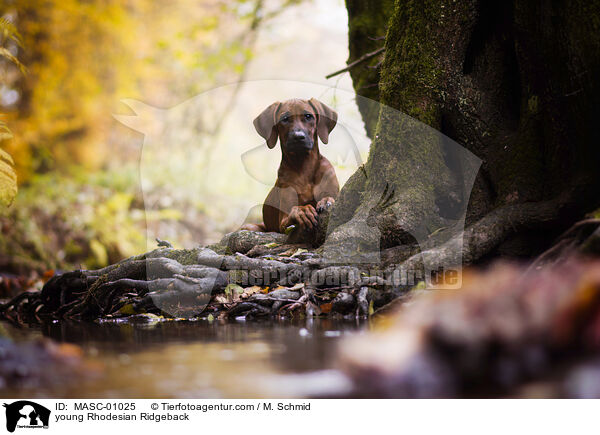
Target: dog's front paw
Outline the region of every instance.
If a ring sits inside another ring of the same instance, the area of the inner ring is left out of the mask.
[[[322,213],[324,211],[328,209],[335,203],[335,199],[331,197],[325,197],[318,201],[318,202],[316,206],[316,210],[318,213]]]
[[[314,207],[310,205],[296,206],[292,207],[291,211],[288,218],[288,224],[297,224],[302,228],[306,228],[311,229],[317,227],[318,223],[317,218],[317,213]]]

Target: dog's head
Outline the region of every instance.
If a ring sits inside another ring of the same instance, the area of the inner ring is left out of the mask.
[[[275,102],[265,109],[254,121],[254,125],[257,131],[267,142],[268,148],[273,148],[279,138],[283,153],[296,154],[308,153],[316,147],[318,137],[326,145],[330,133],[337,123],[337,113],[326,105],[311,97],[310,100],[293,99],[282,102]]]

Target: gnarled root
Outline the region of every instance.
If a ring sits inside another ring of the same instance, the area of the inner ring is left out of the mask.
[[[364,258],[381,258],[379,263],[334,264],[330,259],[292,244],[283,253],[279,243],[269,242],[254,250],[256,257],[240,254],[224,255],[207,248],[187,250],[161,248],[95,271],[82,270],[64,273],[51,278],[40,292],[25,293],[0,307],[0,315],[14,319],[39,316],[91,319],[107,316],[124,316],[146,311],[176,317],[195,317],[201,314],[232,317],[245,316],[317,315],[335,313],[346,316],[366,316],[394,299],[404,295],[420,280],[430,278],[424,274],[432,270],[431,266],[458,267],[475,262],[493,250],[510,235],[534,228],[552,227],[573,213],[567,201],[560,197],[543,203],[516,204],[498,208],[462,232],[443,239],[434,234],[420,246],[408,245],[392,248],[375,254],[361,253]],[[600,238],[599,220],[587,220],[578,224],[562,236],[555,248],[540,257],[536,265],[552,261],[579,246],[581,252],[599,252]],[[402,270],[410,270],[417,279],[399,282],[387,279]],[[238,286],[246,298],[227,290],[232,286]],[[252,240],[270,240],[263,235],[245,237]],[[238,240],[232,234],[230,240]]]
[[[370,277],[357,267],[327,265],[308,252],[304,260],[291,256],[277,256],[269,258],[252,258],[242,254],[220,255],[207,248],[186,251],[164,248],[131,258],[99,270],[83,270],[64,273],[51,278],[40,292],[23,293],[2,306],[0,311],[4,317],[17,320],[47,316],[59,318],[94,319],[104,317],[126,316],[142,312],[148,312],[174,317],[219,316],[232,317],[291,316],[300,314],[310,316],[337,312],[343,315],[368,315],[371,294],[377,307],[393,299],[392,292],[398,292],[378,277]],[[344,298],[346,305],[335,303],[336,298]]]

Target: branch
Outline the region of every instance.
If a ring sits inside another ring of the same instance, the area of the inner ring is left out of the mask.
[[[324,77],[328,79],[348,71],[352,68],[361,63],[369,59],[378,55],[384,51],[386,47],[382,47],[374,51],[368,53],[362,56],[358,59],[349,64],[344,68],[337,71],[329,74]]]

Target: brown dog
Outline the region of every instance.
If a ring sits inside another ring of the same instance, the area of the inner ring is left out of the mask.
[[[333,204],[339,191],[339,184],[333,167],[329,161],[320,154],[318,146],[319,137],[324,144],[328,143],[329,134],[337,123],[337,113],[326,105],[311,97],[310,100],[293,99],[271,104],[253,121],[257,131],[267,142],[268,148],[273,148],[279,139],[281,144],[282,158],[279,168],[277,181],[267,197],[263,206],[263,224],[246,224],[241,228],[253,231],[262,231],[283,232],[291,225],[296,225],[303,229],[314,229],[317,225],[317,214]]]

